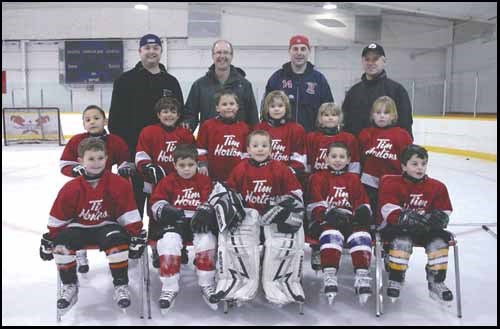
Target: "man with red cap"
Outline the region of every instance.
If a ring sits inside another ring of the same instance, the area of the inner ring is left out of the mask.
[[[290,100],[292,120],[302,125],[307,132],[315,130],[315,123],[318,109],[322,103],[334,101],[330,87],[324,75],[315,69],[313,64],[308,61],[310,50],[310,46],[308,38],[302,35],[294,35],[289,42],[289,48],[290,62],[285,63],[282,67],[271,76],[266,86],[266,95],[270,92],[276,90],[281,90],[285,92]]]

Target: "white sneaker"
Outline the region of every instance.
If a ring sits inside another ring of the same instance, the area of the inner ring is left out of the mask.
[[[323,271],[324,288],[324,292],[328,299],[328,303],[331,305],[333,302],[336,295],[338,291],[337,276],[337,269],[332,267],[330,268],[324,268]]]
[[[114,296],[114,300],[116,301],[118,306],[121,308],[126,308],[130,306],[130,292],[128,286],[129,285],[117,285],[119,286],[115,286]]]
[[[162,311],[162,312],[171,309],[175,301],[176,295],[177,297],[178,292],[170,290],[162,290],[160,295],[159,302],[159,306]]]
[[[76,253],[77,268],[79,273],[86,273],[90,270],[89,269],[87,254],[87,250],[83,249],[81,250],[77,250]]]
[[[77,302],[78,292],[78,284],[76,283],[74,284],[66,284],[62,285],[61,294],[58,300],[57,301],[57,308],[64,313],[65,313]]]
[[[356,294],[358,295],[360,304],[365,304],[368,299],[371,295],[372,294],[371,283],[372,278],[369,275],[369,270],[365,269],[358,269],[356,270],[355,281],[354,286]]]
[[[215,287],[212,285],[207,285],[205,286],[201,286],[202,297],[209,307],[213,310],[217,310],[218,306],[217,301],[215,297]]]

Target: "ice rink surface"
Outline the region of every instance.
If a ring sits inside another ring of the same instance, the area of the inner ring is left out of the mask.
[[[118,310],[112,298],[112,281],[104,253],[89,250],[90,272],[80,278],[80,289],[77,303],[63,318],[61,325],[288,325],[380,325],[497,325],[497,239],[481,228],[480,223],[489,223],[492,230],[497,233],[497,163],[430,152],[428,175],[442,181],[447,185],[454,210],[448,228],[457,235],[460,259],[463,318],[457,318],[455,303],[450,309],[439,305],[428,296],[424,267],[427,260],[423,248],[414,249],[399,302],[392,304],[385,298],[383,315],[378,319],[375,315],[375,297],[371,297],[366,305],[360,306],[354,293],[352,267],[349,254],[343,254],[339,277],[339,292],[333,306],[328,306],[325,296],[320,294],[323,279],[310,268],[310,248],[306,247],[303,282],[306,298],[303,315],[299,315],[297,306],[291,305],[280,308],[269,305],[261,290],[255,300],[224,314],[221,305],[217,311],[212,311],[202,300],[196,280],[191,251],[189,264],[181,267],[181,291],[172,310],[164,316],[160,314],[157,302],[161,287],[157,270],[151,267],[152,307],[152,319],[139,319],[139,267],[137,261],[130,261],[129,277],[133,303],[125,314]],[[60,188],[69,179],[60,173],[58,163],[63,147],[49,145],[16,145],[2,148],[2,325],[56,325],[56,268],[53,261],[43,262],[39,257],[40,236],[46,231],[49,210]],[[453,253],[450,249],[448,274],[446,282],[456,297],[453,260]]]

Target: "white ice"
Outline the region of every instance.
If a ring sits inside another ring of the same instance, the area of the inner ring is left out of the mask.
[[[129,274],[133,302],[126,315],[118,310],[112,299],[112,281],[104,254],[89,250],[90,272],[85,276],[80,276],[79,302],[63,317],[62,325],[304,325],[483,325],[497,325],[497,240],[478,225],[470,224],[487,223],[497,233],[497,176],[495,163],[461,157],[430,153],[429,175],[446,182],[454,209],[449,229],[456,233],[459,245],[463,317],[457,319],[455,306],[446,309],[428,297],[424,268],[427,259],[422,248],[415,249],[399,301],[393,305],[385,299],[385,312],[379,319],[375,315],[375,299],[373,295],[365,306],[360,306],[354,294],[352,268],[349,255],[344,254],[339,277],[339,292],[333,306],[328,306],[325,296],[320,294],[323,280],[310,269],[310,250],[307,246],[303,281],[306,298],[303,315],[299,315],[297,306],[274,307],[267,303],[261,291],[255,300],[224,315],[222,307],[213,312],[201,299],[193,268],[191,251],[189,264],[182,267],[181,290],[174,307],[167,315],[162,316],[157,305],[160,289],[158,271],[151,267],[152,297],[152,319],[139,319],[139,265],[131,260]],[[58,162],[63,147],[47,145],[16,145],[2,148],[2,325],[56,325],[56,268],[54,262],[44,262],[39,258],[38,251],[41,236],[46,230],[49,210],[61,186],[69,179],[60,174]],[[450,252],[448,273],[446,282],[456,296],[452,250]]]

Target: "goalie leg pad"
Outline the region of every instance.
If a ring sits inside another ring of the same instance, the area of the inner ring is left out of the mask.
[[[371,261],[371,249],[372,241],[371,237],[369,233],[364,231],[359,231],[351,234],[347,240],[347,244],[350,250],[350,252],[354,269],[368,269]]]
[[[259,283],[259,274],[260,266],[259,251],[258,247],[259,243],[259,229],[258,221],[259,215],[256,209],[245,208],[245,217],[237,229],[232,232],[229,229],[219,234],[217,269],[218,279],[216,293],[216,300],[238,300],[244,302],[252,299],[256,296]]]
[[[296,233],[281,233],[277,231],[276,225],[268,225],[264,227],[265,241],[265,247],[262,278],[263,287],[267,300],[274,304],[283,305],[293,302],[303,303],[305,299],[304,291],[301,284],[304,254],[304,231],[302,226]]]
[[[339,231],[334,229],[328,229],[323,232],[320,236],[320,255],[321,263],[322,267],[333,267],[338,268],[339,266],[342,250],[344,243],[344,238],[343,234]]]
[[[157,241],[157,247],[158,253],[160,257],[160,278],[165,277],[174,276],[180,272],[181,259],[182,239],[178,233],[168,232],[163,235],[163,237]]]

